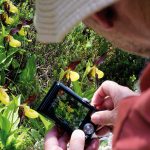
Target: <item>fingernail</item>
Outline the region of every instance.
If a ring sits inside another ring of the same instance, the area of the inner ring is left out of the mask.
[[[85,141],[85,135],[83,131],[79,130],[75,130],[72,134],[70,142],[70,149],[75,150],[81,150],[82,149],[83,150],[84,149]]]
[[[91,117],[92,122],[96,124],[98,124],[99,120],[99,115],[95,114],[94,113]]]
[[[77,137],[85,137],[85,135],[83,131],[78,129],[76,130],[72,133],[72,136]]]

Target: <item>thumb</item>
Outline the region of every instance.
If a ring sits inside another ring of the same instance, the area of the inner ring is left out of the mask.
[[[94,113],[91,117],[92,122],[97,125],[113,125],[117,116],[117,114],[115,110],[109,111],[110,110],[107,110],[103,111],[99,111]]]
[[[69,150],[84,150],[85,140],[85,135],[83,131],[79,130],[75,130],[72,134],[70,142]]]

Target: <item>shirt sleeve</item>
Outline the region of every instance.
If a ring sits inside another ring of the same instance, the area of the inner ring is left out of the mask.
[[[144,92],[139,96],[133,97],[129,97],[126,99],[122,100],[119,106],[119,108],[118,117],[116,121],[116,125],[114,131],[113,146],[113,150],[150,150],[150,89],[148,89],[148,90]]]

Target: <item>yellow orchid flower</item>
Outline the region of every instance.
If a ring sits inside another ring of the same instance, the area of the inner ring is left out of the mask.
[[[99,70],[96,66],[93,66],[91,69],[89,74],[93,77],[95,78],[97,73],[98,76],[98,79],[103,78],[104,74],[103,72]]]
[[[6,93],[6,89],[5,89],[1,87],[0,88],[0,100],[3,104],[8,105],[10,101],[8,94]]]
[[[15,5],[14,6],[12,2],[9,2],[10,10],[9,11],[13,13],[18,13],[18,9]]]
[[[14,23],[14,19],[10,17],[9,18],[7,14],[4,14],[5,22],[6,24],[10,25]]]
[[[67,79],[73,81],[77,81],[79,78],[79,74],[78,73],[74,71],[68,70],[66,74],[65,74]]]
[[[74,109],[69,106],[67,106],[67,111],[70,113],[74,112]]]
[[[18,9],[10,0],[6,0],[4,3],[6,4],[7,10],[8,8],[10,12],[13,13],[18,13]]]
[[[23,105],[25,116],[29,117],[27,118],[32,118],[33,119],[38,117],[39,115],[36,111],[32,109],[28,106],[27,105]]]
[[[25,31],[24,27],[21,27],[21,28],[18,33],[20,34],[18,35],[25,36],[27,35],[27,31]]]
[[[13,36],[9,36],[10,39],[9,44],[11,47],[20,47],[21,46],[21,42],[13,38]]]
[[[30,42],[28,43],[32,42],[32,39],[28,39],[27,42]]]

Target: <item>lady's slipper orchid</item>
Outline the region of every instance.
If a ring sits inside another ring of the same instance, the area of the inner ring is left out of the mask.
[[[23,26],[22,26],[20,30],[19,29],[18,34],[22,36],[26,36],[27,34],[27,30],[26,32]]]
[[[67,79],[73,81],[77,81],[79,78],[79,74],[76,72],[69,69],[68,69],[65,75]]]
[[[9,11],[13,13],[18,13],[18,9],[15,5],[14,6],[12,2],[9,2],[10,10]]]
[[[16,47],[14,48],[19,47],[21,46],[21,42],[13,38],[13,36],[9,36],[9,45],[12,47]]]
[[[74,112],[74,109],[69,106],[67,106],[67,111],[70,113]]]
[[[90,70],[89,74],[90,76],[95,78],[97,74],[98,79],[103,78],[104,74],[103,72],[99,70],[96,66],[93,66]]]
[[[63,74],[63,77],[66,77],[68,80],[73,82],[78,80],[80,76],[78,76],[80,75],[76,72],[72,70],[75,70],[76,66],[82,61],[73,61],[75,62],[71,62],[67,67],[65,73],[64,71],[60,74]]]
[[[36,111],[32,109],[28,106],[27,105],[23,105],[25,116],[29,117],[27,118],[32,118],[33,119],[38,117],[39,115]]]
[[[27,43],[28,41],[29,43],[32,42],[32,39],[27,39]]]
[[[6,93],[6,89],[5,89],[1,87],[0,88],[0,100],[3,104],[8,105],[10,101],[8,94]]]
[[[6,0],[3,4],[4,4],[4,8],[7,13],[11,12],[12,13],[18,13],[18,8],[14,5],[13,4],[10,0]]]
[[[8,16],[8,15],[4,13],[4,15],[3,13],[4,19],[6,24],[10,25],[14,23],[14,19]]]

